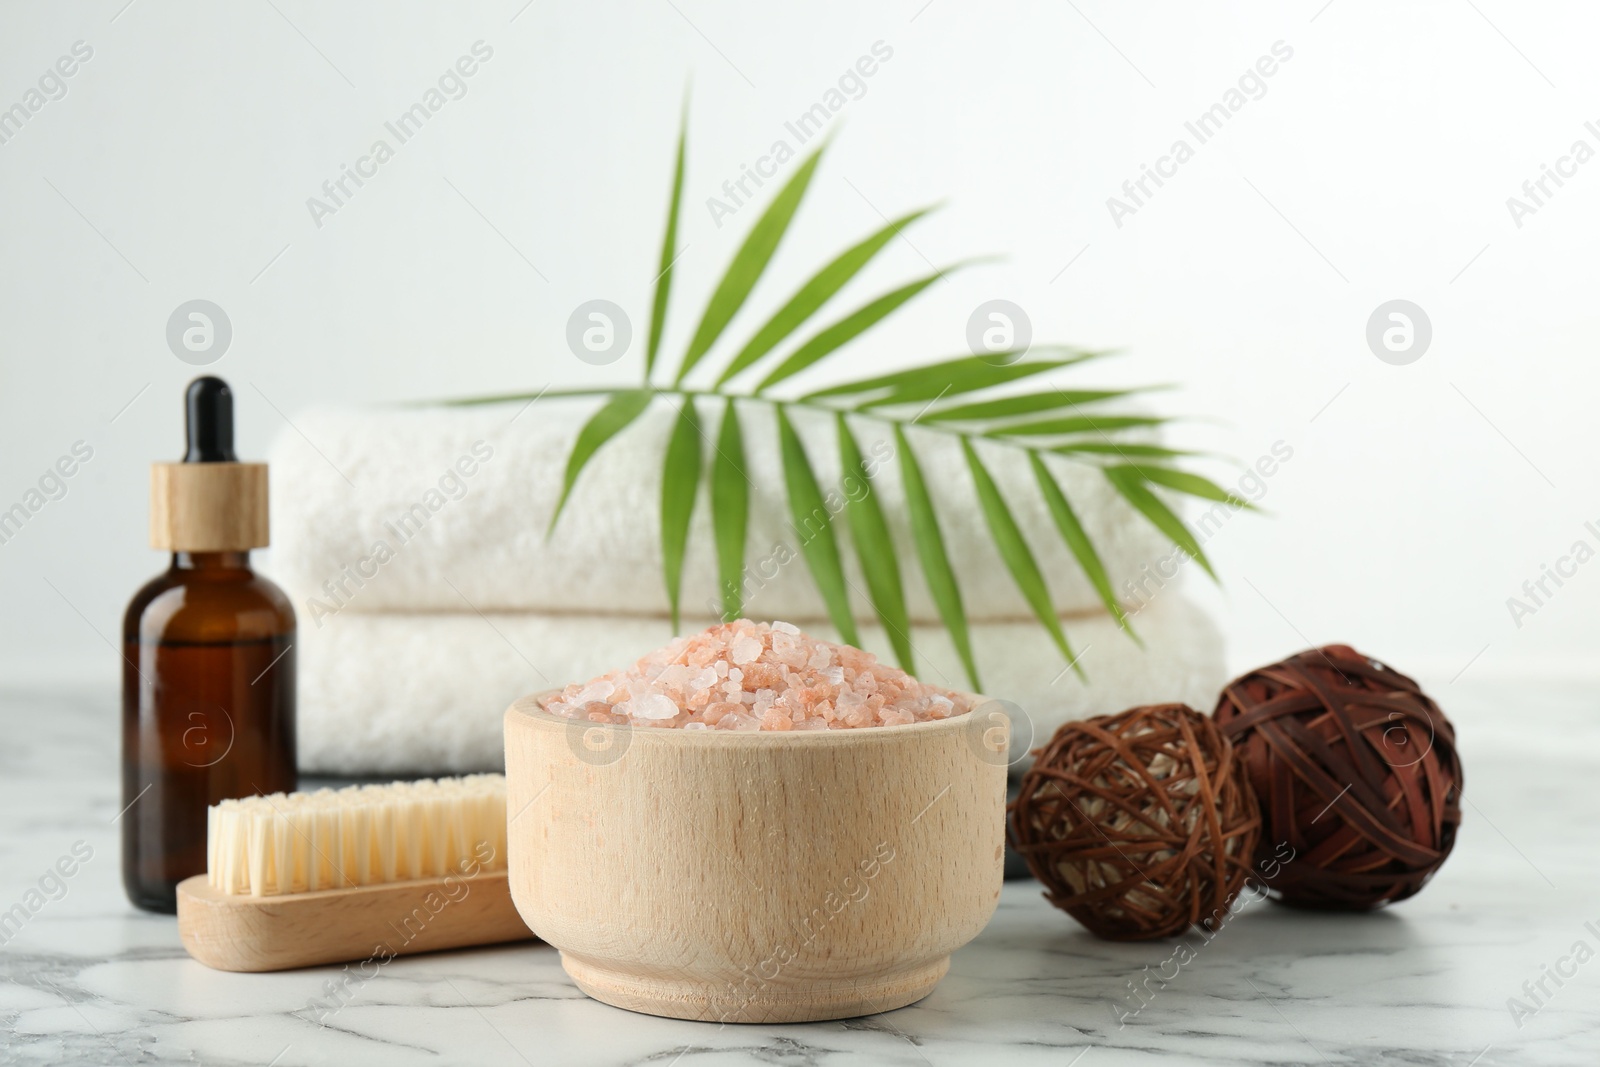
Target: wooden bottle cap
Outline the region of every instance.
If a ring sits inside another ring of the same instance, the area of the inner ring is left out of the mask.
[[[266,463],[222,462],[152,463],[151,483],[150,540],[152,548],[171,551],[198,552],[244,551],[269,545],[268,478]]]

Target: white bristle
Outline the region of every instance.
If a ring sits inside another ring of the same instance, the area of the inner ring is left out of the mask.
[[[506,868],[506,781],[501,774],[480,774],[462,777],[224,800],[208,809],[207,863],[209,885],[226,894],[279,895]]]

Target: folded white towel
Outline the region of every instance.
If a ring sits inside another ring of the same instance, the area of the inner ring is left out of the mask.
[[[514,698],[623,667],[671,639],[664,620],[641,617],[521,614],[366,614],[344,611],[319,628],[302,626],[299,649],[300,685],[299,756],[303,771],[344,774],[455,773],[496,769],[502,767],[502,711]],[[1024,711],[1014,716],[1013,758],[1043,743],[1062,722],[1144,703],[1180,701],[1208,710],[1224,680],[1221,640],[1214,624],[1175,590],[1167,590],[1140,613],[1135,622],[1146,647],[1135,646],[1105,614],[1063,620],[1091,684],[1086,686],[1069,671],[1043,629],[1034,621],[976,623],[971,632],[987,696],[1012,701]],[[917,626],[913,638],[924,680],[966,690],[967,686],[947,633],[939,626]],[[881,630],[869,626],[861,634],[866,648],[887,659],[890,653]],[[709,621],[684,621],[685,633],[709,625]]]
[[[597,405],[591,401],[547,400],[480,408],[311,413],[298,417],[272,452],[273,570],[293,594],[303,630],[316,628],[331,611],[526,611],[661,615],[667,611],[659,544],[660,461],[676,413],[662,401],[605,446],[585,470],[552,537],[546,533],[574,436]],[[791,527],[772,418],[762,405],[741,407],[751,488],[745,616],[801,622],[827,617]],[[959,445],[949,435],[913,428],[909,431],[937,507],[968,615],[972,620],[1025,619],[1030,615],[987,531]],[[1118,590],[1171,548],[1095,471],[1081,464],[1051,461]],[[979,444],[981,453],[1040,562],[1058,612],[1102,611],[1098,597],[1061,541],[1025,460],[1016,449]],[[901,558],[909,609],[915,622],[938,622],[914,553],[893,444],[876,422],[854,423]],[[681,584],[685,615],[720,614],[708,501],[701,490]],[[793,415],[824,490],[841,483],[832,427],[798,411]],[[841,547],[857,613],[871,615],[847,535],[840,531]],[[715,439],[717,413],[708,405],[702,412],[706,433]]]

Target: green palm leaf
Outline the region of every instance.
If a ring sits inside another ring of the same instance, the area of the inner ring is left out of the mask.
[[[816,363],[873,326],[949,272],[959,269],[961,265],[957,263],[943,272],[936,272],[882,295],[816,334],[779,363],[756,387],[757,394]]]
[[[1123,468],[1149,482],[1189,495],[1239,508],[1256,509],[1254,504],[1222,488],[1203,476],[1166,467],[1142,465],[1128,465]]]
[[[1009,436],[1056,436],[1086,433],[1097,433],[1102,434],[1126,429],[1158,426],[1170,422],[1168,418],[1149,416],[1067,416],[993,428],[991,434]]]
[[[842,413],[835,417],[841,465],[842,483],[847,502],[845,509],[854,544],[874,609],[885,630],[901,667],[909,673],[915,673],[913,649],[909,636],[910,625],[896,553],[882,508],[858,445]],[[852,486],[859,486],[860,494],[852,493]]]
[[[734,257],[707,305],[676,376],[679,384],[708,351],[745,300],[764,271],[793,217],[818,165],[825,143],[807,157],[754,225]]]
[[[675,167],[666,227],[654,289],[651,321],[645,363],[645,379],[648,383],[658,353],[663,332],[671,285],[673,264],[676,257],[677,234],[685,169],[685,156],[688,115],[686,98],[679,134]]]
[[[896,219],[840,255],[814,274],[789,301],[772,316],[725,368],[715,384],[718,388],[760,359],[808,319],[874,258],[895,235],[931,210],[924,208]]]
[[[839,552],[832,528],[832,518],[802,444],[783,407],[779,406],[776,411],[780,451],[794,531],[800,542],[802,552],[833,622],[844,643],[859,646],[859,639],[850,606]]]
[[[1056,390],[1010,396],[945,407],[935,407],[924,415],[922,421],[984,421],[1018,416],[1101,402],[1131,395],[1143,391],[1138,389],[1104,390]]]
[[[584,425],[577,436],[566,466],[561,493],[547,529],[547,535],[553,531],[581,471],[603,445],[641,415],[655,395],[647,390],[625,390],[615,393]]]
[[[959,395],[1027,378],[1089,359],[1092,355],[1075,356],[1070,358],[1005,364],[993,362],[1010,354],[1001,353],[994,356],[971,356],[959,357],[905,370],[832,386],[806,394],[802,399],[807,401],[868,393],[879,394],[861,402],[862,408]]]
[[[897,448],[911,534],[925,582],[974,689],[981,688],[964,605],[926,476],[906,436],[910,425],[959,439],[988,531],[1013,581],[1072,669],[1082,676],[1033,551],[973,442],[1024,452],[1057,531],[1107,608],[1132,636],[1101,556],[1043,455],[1051,452],[1099,470],[1134,509],[1212,572],[1195,536],[1165,502],[1164,490],[1242,508],[1249,504],[1207,478],[1178,469],[1174,461],[1196,454],[1136,438],[1169,420],[1139,415],[1087,414],[1080,409],[1127,396],[1141,389],[1045,389],[999,396],[987,392],[1113,353],[1054,346],[959,357],[819,388],[794,400],[774,399],[764,391],[819,364],[877,326],[943,275],[921,277],[891,290],[825,326],[772,365],[755,389],[734,394],[726,384],[774,354],[874,260],[898,233],[928,212],[918,209],[885,224],[817,269],[736,352],[708,390],[686,388],[683,383],[717,344],[750,297],[796,216],[821,159],[821,146],[804,159],[745,235],[706,304],[670,385],[653,385],[669,311],[686,173],[687,110],[676,143],[671,194],[653,290],[643,387],[555,389],[452,401],[479,404],[561,397],[603,397],[605,403],[583,424],[573,444],[550,525],[553,530],[582,472],[604,445],[640,417],[656,397],[670,397],[681,405],[662,460],[661,527],[663,570],[674,628],[679,627],[683,570],[700,480],[706,477],[725,617],[743,614],[744,570],[752,500],[738,405],[764,404],[774,412],[788,511],[807,566],[842,641],[859,644],[833,513],[790,418],[792,407],[833,415],[846,484],[865,490],[843,506],[872,604],[902,664],[910,670],[914,659],[903,578],[881,501],[848,420],[868,417],[890,426]],[[700,395],[722,400],[721,422],[707,474],[696,402]]]
[[[1106,608],[1122,627],[1142,645],[1142,641],[1135,635],[1120,603],[1113,592],[1105,567],[1082,524],[1051,473],[1036,452],[1029,452],[1030,463],[1044,499],[1063,540],[1091,582]]]
[[[1129,458],[1158,458],[1169,459],[1200,455],[1201,453],[1150,444],[1126,442],[1088,441],[1077,441],[1049,447],[1048,451],[1061,454],[1112,454]]]
[[[975,451],[969,438],[962,436],[961,441],[964,454],[973,479],[978,500],[997,550],[1029,605],[1075,673],[1082,679],[1084,675],[1062,629],[1043,575],[1011,511],[990,474]]]
[[[1159,530],[1194,558],[1215,581],[1217,576],[1198,541],[1174,512],[1148,488],[1139,475],[1124,467],[1106,467],[1103,472],[1112,487]]]
[[[921,467],[900,425],[895,424],[894,433],[902,481],[905,489],[911,529],[919,560],[931,595],[966,671],[973,693],[982,691],[963,603]]]
[[[722,589],[722,616],[726,622],[743,615],[744,560],[749,509],[749,489],[742,432],[734,400],[730,397],[725,404],[711,471],[710,496],[719,570],[719,583]]]
[[[679,628],[682,566],[686,551],[689,526],[700,480],[701,466],[701,431],[693,398],[684,398],[680,415],[669,440],[664,459],[661,492],[661,539],[663,551],[663,569],[674,634]]]

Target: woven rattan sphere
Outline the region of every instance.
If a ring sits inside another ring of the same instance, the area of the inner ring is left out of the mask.
[[[1332,645],[1304,652],[1236,679],[1225,688],[1215,711],[1216,722],[1235,745],[1260,802],[1265,821],[1259,847],[1266,852],[1286,841],[1295,855],[1266,886],[1282,902],[1304,906],[1360,911],[1416,894],[1450,854],[1459,822],[1462,774],[1451,723],[1413,680],[1345,645]]]
[[[1225,920],[1227,906],[1248,877],[1260,824],[1258,808],[1227,741],[1207,717],[1180,703],[1134,708],[1121,713],[1063,725],[1037,755],[1010,807],[1009,832],[1013,845],[1045,888],[1047,898],[1100,937],[1113,940],[1149,939],[1177,935],[1197,923],[1217,924]]]

